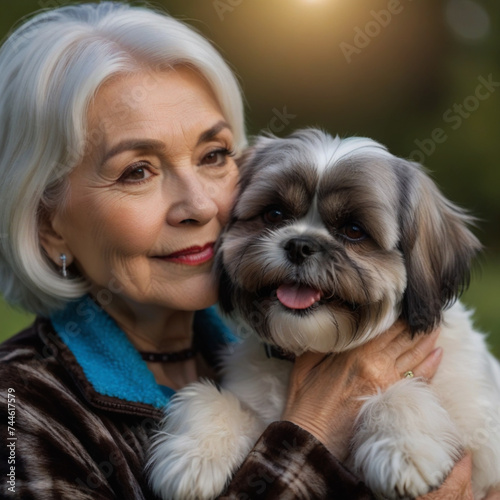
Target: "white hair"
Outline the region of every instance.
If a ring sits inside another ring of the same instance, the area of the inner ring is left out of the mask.
[[[164,14],[147,9],[113,2],[67,6],[40,13],[20,27],[8,37],[0,51],[0,289],[6,301],[38,314],[47,314],[63,306],[67,301],[81,296],[88,291],[89,284],[83,278],[63,279],[42,249],[38,235],[40,214],[56,207],[63,201],[69,173],[82,158],[86,145],[99,130],[87,130],[87,115],[89,104],[101,85],[112,76],[140,71],[146,68],[161,70],[181,65],[193,67],[204,77],[214,92],[224,116],[232,128],[238,153],[246,144],[241,93],[237,82],[229,67],[210,43],[188,26]],[[146,89],[137,89],[136,102]]]

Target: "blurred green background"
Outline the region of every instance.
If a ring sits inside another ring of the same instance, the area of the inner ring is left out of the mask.
[[[500,2],[474,0],[160,0],[152,4],[191,24],[215,43],[238,75],[246,98],[248,131],[251,135],[266,127],[280,136],[302,126],[319,125],[334,134],[370,136],[387,145],[392,152],[424,163],[447,196],[480,218],[477,234],[485,246],[485,255],[463,300],[476,310],[476,324],[484,331],[489,332],[493,352],[500,357],[500,202],[499,198],[500,174],[498,163],[500,150]],[[2,0],[0,30],[4,37],[22,18],[38,10],[79,2],[60,0]],[[14,311],[0,303],[0,339],[9,336],[31,321],[31,317]]]

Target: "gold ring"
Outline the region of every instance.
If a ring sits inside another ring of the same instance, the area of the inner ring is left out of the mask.
[[[414,376],[414,374],[412,370],[409,370],[404,373],[403,378],[413,378]]]

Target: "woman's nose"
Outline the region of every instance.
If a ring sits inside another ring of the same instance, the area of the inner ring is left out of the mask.
[[[169,184],[167,197],[171,200],[167,216],[167,221],[170,225],[195,224],[203,225],[207,223],[217,215],[218,211],[218,205],[216,204],[214,194],[208,181],[200,177],[194,172],[187,173],[189,174],[184,173],[176,178],[175,182]]]

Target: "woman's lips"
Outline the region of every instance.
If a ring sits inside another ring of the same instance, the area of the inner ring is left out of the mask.
[[[170,254],[164,257],[158,257],[169,262],[174,262],[194,266],[202,264],[212,259],[214,255],[214,242],[210,242],[203,246],[193,246]]]

